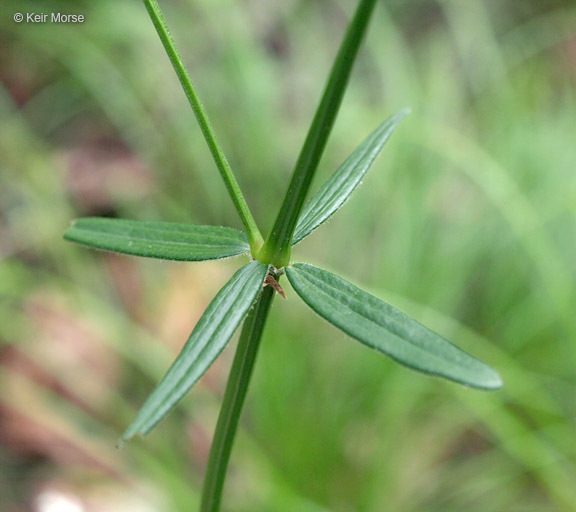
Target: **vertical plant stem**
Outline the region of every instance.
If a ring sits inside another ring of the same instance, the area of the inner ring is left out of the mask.
[[[325,147],[340,106],[351,72],[352,68],[377,0],[360,0],[340,48],[321,100],[296,164],[288,190],[271,233],[263,247],[259,259],[266,263],[270,263],[279,268],[289,264],[291,243],[295,227],[310,185]]]
[[[274,296],[274,289],[270,286],[265,286],[254,307],[250,312],[244,323],[225,392],[209,456],[203,488],[200,512],[217,512],[219,508],[229,460],[236,432],[262,335],[267,316]]]
[[[157,0],[144,0],[145,5],[165,49],[192,108],[211,153],[230,196],[240,216],[249,238],[253,255],[259,250],[263,243],[263,239],[253,217],[236,179],[223,151],[217,140],[215,133],[201,103],[168,28],[167,24],[158,4]]]

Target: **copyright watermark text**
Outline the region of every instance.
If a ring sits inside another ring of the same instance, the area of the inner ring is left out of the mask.
[[[15,13],[13,16],[13,20],[17,23],[36,23],[40,24],[49,23],[83,23],[86,17],[82,14],[70,14],[57,12],[47,13],[40,13],[30,12],[28,13]]]

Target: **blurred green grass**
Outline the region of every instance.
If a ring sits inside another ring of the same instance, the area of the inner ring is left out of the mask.
[[[276,302],[253,382],[227,485],[225,511],[524,511],[576,510],[575,369],[576,153],[576,8],[568,2],[422,0],[381,2],[316,182],[316,187],[382,119],[408,105],[413,109],[352,201],[330,223],[294,251],[294,257],[334,269],[370,289],[499,369],[505,380],[504,391],[487,395],[417,375],[355,344],[291,300]],[[2,3],[0,22],[0,380],[0,493],[5,511],[41,510],[37,496],[51,488],[79,497],[93,510],[192,510],[195,503],[232,351],[227,352],[171,416],[145,441],[136,440],[119,452],[113,448],[117,438],[187,336],[200,312],[239,262],[179,264],[144,261],[88,251],[62,242],[61,235],[71,218],[91,214],[240,226],[179,86],[142,6],[138,1],[42,2],[42,10],[85,13],[83,26],[15,24],[12,13],[39,10],[38,3],[9,0]],[[172,31],[259,223],[269,229],[352,5],[350,1],[203,1],[163,2]]]

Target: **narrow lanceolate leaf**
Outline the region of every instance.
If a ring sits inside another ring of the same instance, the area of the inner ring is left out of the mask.
[[[332,216],[335,212],[341,208],[359,184],[399,123],[409,112],[409,110],[402,110],[384,122],[360,145],[354,151],[309,201],[304,208],[296,227],[292,243],[293,245],[299,242]]]
[[[95,248],[131,255],[179,261],[198,261],[224,258],[248,252],[250,248],[246,236],[241,232],[231,228],[212,226],[201,226],[163,222],[144,222],[121,219],[97,218],[83,218],[75,221],[65,234],[65,239]]]
[[[502,384],[501,378],[496,371],[461,350],[439,335],[428,329],[407,315],[381,300],[363,291],[340,277],[307,264],[296,264],[286,268],[288,279],[300,297],[318,314],[357,340],[389,356],[398,362],[416,370],[429,374],[446,378],[465,385],[486,390],[492,390],[500,388]]]
[[[184,347],[162,380],[147,400],[134,421],[122,436],[122,442],[138,433],[145,435],[167,414],[207,370],[224,348],[235,331],[248,312],[262,288],[267,271],[267,265],[253,261],[238,271],[218,293],[201,317]]]

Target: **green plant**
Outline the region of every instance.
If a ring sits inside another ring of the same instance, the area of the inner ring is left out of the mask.
[[[337,276],[308,264],[292,263],[291,248],[332,216],[349,198],[407,111],[400,112],[383,123],[359,146],[304,206],[306,197],[338,112],[354,62],[375,6],[376,0],[360,0],[334,64],[321,101],[296,164],[292,179],[270,235],[264,240],[215,135],[177,50],[156,0],[145,0],[146,7],[193,109],[215,162],[244,226],[246,233],[225,227],[201,226],[159,222],[138,222],[121,219],[87,218],[76,220],[65,235],[66,239],[93,247],[132,255],[182,261],[199,261],[223,258],[250,253],[251,261],[240,269],[218,293],[200,319],[180,354],[123,435],[121,442],[139,433],[145,435],[166,415],[205,372],[222,351],[240,323],[244,323],[227,386],[210,454],[203,492],[201,511],[218,511],[234,437],[267,317],[276,291],[284,293],[278,282],[284,272],[297,294],[318,314],[357,340],[416,370],[484,390],[498,389],[502,383],[496,372],[395,308]]]

